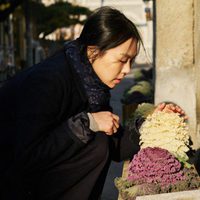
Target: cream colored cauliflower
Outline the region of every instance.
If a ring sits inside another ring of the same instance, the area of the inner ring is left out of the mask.
[[[183,118],[181,117],[176,113],[172,113],[160,112],[160,111],[152,114],[147,117],[145,121],[140,128],[140,142],[141,148],[152,147],[159,147],[165,149],[166,149],[179,159],[179,160],[186,161],[188,160],[188,157],[186,153],[190,149],[188,148],[189,144],[189,135],[188,131],[189,131],[187,123],[185,123]]]

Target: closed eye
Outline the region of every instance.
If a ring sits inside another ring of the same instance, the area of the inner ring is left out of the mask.
[[[120,60],[120,62],[125,64],[125,62],[126,64],[128,60]]]

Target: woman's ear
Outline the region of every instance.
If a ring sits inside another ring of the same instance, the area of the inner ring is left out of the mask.
[[[99,55],[99,51],[100,52],[97,46],[88,46],[87,49],[87,53],[88,59],[89,59],[92,64]]]

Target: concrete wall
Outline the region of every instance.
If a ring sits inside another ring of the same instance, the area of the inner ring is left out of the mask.
[[[196,111],[197,119],[197,139],[199,142],[200,144],[200,11],[199,13],[200,7],[200,2],[199,0],[195,0],[194,3],[194,16],[195,20],[194,27],[194,39],[195,61],[195,71],[196,89],[196,103],[197,107]]]
[[[182,0],[160,0],[156,2],[156,69],[155,104],[164,101],[171,101],[181,106],[186,112],[189,117],[190,132],[195,148],[199,147],[200,143],[198,139],[197,125],[200,118],[200,113],[196,112],[198,105],[198,100],[200,103],[200,94],[198,86],[200,85],[200,75],[198,75],[200,60],[198,53],[200,50],[200,42],[199,38],[200,28],[200,18],[197,7],[200,8],[200,2],[197,0],[188,0],[183,2]]]

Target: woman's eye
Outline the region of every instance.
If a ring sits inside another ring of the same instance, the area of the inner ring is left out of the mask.
[[[127,63],[127,60],[120,60],[121,63]]]

